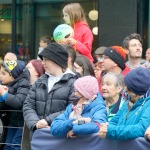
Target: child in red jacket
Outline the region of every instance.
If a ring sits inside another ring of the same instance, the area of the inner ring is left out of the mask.
[[[69,24],[74,30],[74,38],[70,38],[67,40],[67,44],[69,44],[73,46],[77,51],[78,52],[83,55],[87,57],[91,62],[93,62],[93,58],[91,53],[92,51],[93,35],[89,27],[87,22],[86,21],[85,15],[83,10],[80,4],[78,3],[69,3],[71,4],[67,4],[63,9],[63,13],[64,17],[63,18],[66,24]]]

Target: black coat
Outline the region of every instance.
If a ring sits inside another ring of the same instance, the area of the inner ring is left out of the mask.
[[[9,118],[9,123],[11,126],[18,127],[23,126],[24,122],[22,110],[23,105],[24,101],[25,100],[27,95],[30,88],[30,82],[29,84],[30,76],[29,71],[26,69],[24,69],[23,73],[16,79],[12,82],[7,85],[8,89],[8,93],[5,101],[6,109],[11,110],[15,110],[15,112],[8,112]],[[17,109],[20,112],[16,112]]]
[[[49,125],[51,125],[52,120],[56,117],[63,111],[64,111],[66,107],[70,102],[69,97],[73,91],[73,88],[74,82],[76,79],[76,78],[73,74],[67,73],[69,74],[64,74],[62,78],[56,83],[54,85],[50,92],[48,94],[48,75],[45,74],[40,77],[31,88],[27,97],[24,103],[23,109],[24,119],[27,125],[31,131],[34,131],[35,127],[36,124],[39,120],[44,119],[48,122]]]

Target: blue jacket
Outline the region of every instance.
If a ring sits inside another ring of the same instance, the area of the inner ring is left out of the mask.
[[[145,132],[145,131],[150,124],[150,96],[149,96],[145,98],[141,98],[135,102],[130,111],[128,111],[128,105],[129,101],[126,101],[122,107],[109,123],[108,127],[108,131],[106,137],[109,138],[120,140],[124,140],[133,139],[139,137],[143,137]]]
[[[103,99],[101,95],[99,93],[97,97],[93,102],[92,101],[89,105],[85,106],[81,115],[83,117],[87,117],[91,118],[91,122],[90,123],[86,123],[81,125],[71,123],[73,122],[73,119],[69,119],[69,116],[72,111],[72,104],[68,105],[65,112],[60,115],[56,118],[55,119],[52,123],[50,131],[54,136],[62,137],[66,137],[68,131],[73,130],[73,134],[74,133],[77,135],[85,135],[95,133],[99,131],[99,128],[97,124],[99,124],[107,122],[107,116],[106,107]]]

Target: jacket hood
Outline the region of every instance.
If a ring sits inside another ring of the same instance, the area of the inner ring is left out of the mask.
[[[83,112],[86,111],[88,111],[99,104],[103,103],[99,100],[104,98],[99,94],[101,93],[98,93],[96,98],[94,99],[96,100],[91,101],[90,99],[89,101],[90,103],[89,104],[84,106],[84,108]]]

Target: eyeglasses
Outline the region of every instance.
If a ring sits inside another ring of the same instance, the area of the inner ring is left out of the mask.
[[[105,59],[109,59],[109,57],[105,55],[103,55],[102,59],[105,60]]]

